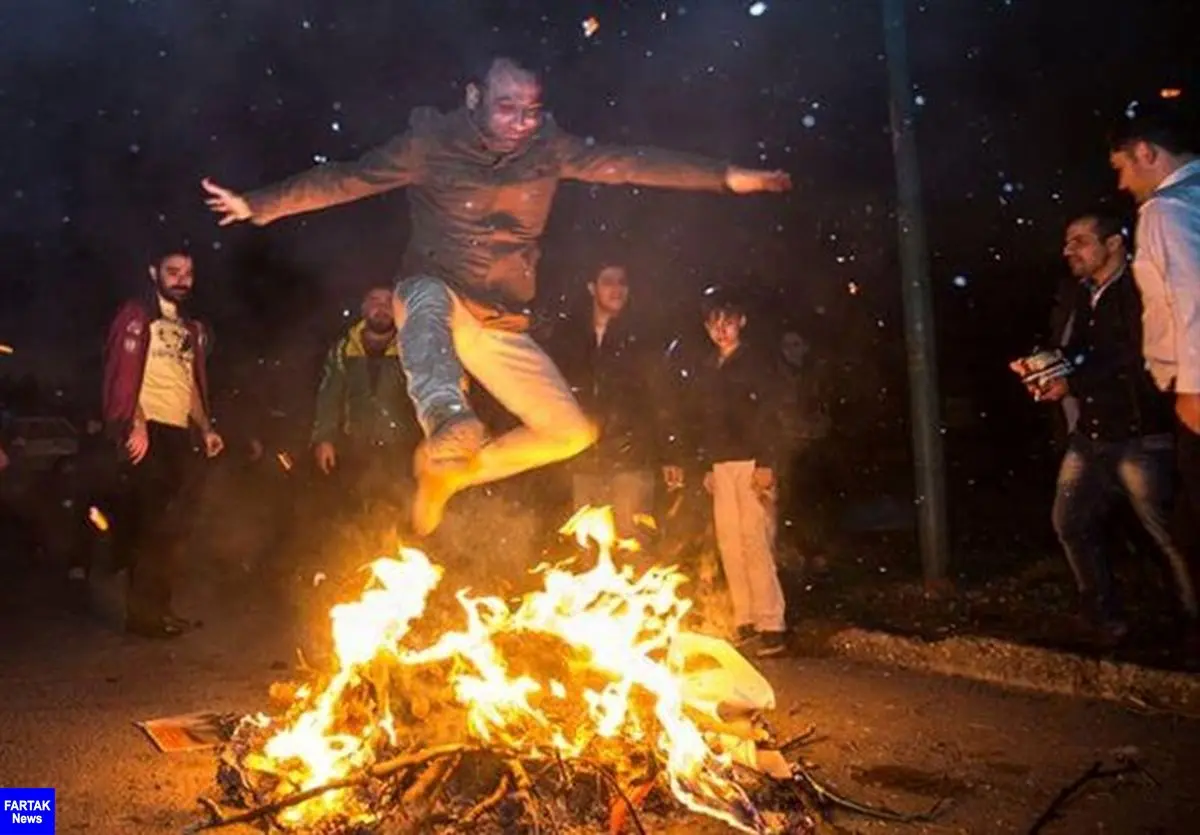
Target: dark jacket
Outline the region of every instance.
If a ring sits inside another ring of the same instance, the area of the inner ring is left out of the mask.
[[[1076,433],[1097,441],[1119,441],[1172,431],[1173,417],[1170,402],[1156,387],[1146,367],[1142,352],[1142,300],[1132,277],[1127,269],[1107,284],[1093,308],[1089,285],[1077,281],[1070,314],[1063,320],[1057,341],[1064,342],[1063,333],[1070,328],[1063,352],[1075,368],[1067,380],[1070,392],[1079,402],[1079,420]]]
[[[413,408],[408,396],[395,340],[391,341],[383,355],[370,357],[365,349],[362,334],[365,324],[359,320],[327,352],[318,390],[312,440],[314,444],[324,442],[338,443],[346,438],[367,444],[389,444],[406,440],[419,433]]]
[[[598,145],[566,133],[548,115],[530,145],[517,154],[498,156],[487,149],[466,108],[443,114],[431,108],[418,108],[412,113],[408,130],[353,162],[323,165],[247,195],[255,224],[264,225],[284,216],[317,210],[407,185],[411,214],[411,230],[403,268],[405,276],[430,275],[444,280],[463,296],[476,315],[491,326],[524,330],[527,326],[527,305],[535,296],[539,243],[559,180],[717,191],[724,189],[725,163],[701,157],[655,149]]]
[[[714,352],[701,366],[697,373],[693,405],[689,415],[696,427],[693,443],[699,460],[706,469],[718,462],[754,460],[759,468],[772,468],[778,476],[787,462],[788,452],[784,435],[783,411],[788,401],[788,383],[773,355],[756,351],[744,343],[722,365]]]
[[[102,399],[102,415],[108,434],[114,439],[124,439],[130,431],[141,391],[150,339],[150,323],[161,316],[156,295],[125,302],[119,309],[109,328],[105,345]],[[211,339],[209,332],[200,321],[189,317],[181,310],[184,323],[195,344],[193,369],[194,381],[207,414],[209,408],[207,362]]]
[[[590,314],[558,322],[547,345],[548,352],[557,364],[585,413],[597,424],[600,432],[598,443],[571,461],[572,468],[591,471],[610,469],[655,469],[662,465],[659,435],[664,422],[662,411],[665,399],[659,385],[663,371],[661,359],[651,345],[641,340],[629,327],[627,315],[611,320],[598,346]]]

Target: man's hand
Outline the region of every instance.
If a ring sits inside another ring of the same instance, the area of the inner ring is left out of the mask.
[[[202,187],[212,196],[206,199],[206,203],[213,212],[220,215],[219,226],[226,226],[241,221],[249,220],[252,216],[252,211],[247,201],[240,195],[215,183],[206,177],[202,182]]]
[[[209,430],[203,433],[204,452],[207,458],[214,458],[220,454],[224,448],[224,442],[221,436],[215,431]]]
[[[710,470],[704,474],[703,485],[706,492],[712,495],[714,488],[714,475],[712,470]]]
[[[760,467],[756,467],[752,475],[752,485],[756,492],[763,493],[771,490],[775,485],[775,474],[771,468]]]
[[[330,442],[324,441],[317,444],[314,450],[315,461],[318,468],[322,473],[326,475],[330,474],[336,465],[336,451],[334,445]]]
[[[1200,393],[1177,393],[1175,407],[1178,420],[1193,433],[1200,434]]]
[[[729,190],[737,194],[747,194],[761,192],[771,192],[776,193],[789,191],[792,186],[790,175],[786,172],[779,170],[772,171],[747,169],[735,167],[729,167],[726,172],[725,179],[726,185]]]
[[[125,446],[130,462],[135,465],[139,464],[147,454],[150,446],[147,427],[145,421],[135,419]]]
[[[683,487],[685,481],[683,468],[678,466],[663,466],[663,475],[666,486],[669,491],[677,490]]]

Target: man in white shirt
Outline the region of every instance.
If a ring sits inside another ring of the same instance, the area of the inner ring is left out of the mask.
[[[1143,352],[1148,368],[1160,388],[1173,393],[1177,427],[1177,456],[1182,492],[1177,501],[1177,520],[1180,524],[1180,540],[1187,545],[1194,578],[1200,561],[1200,344],[1200,146],[1193,114],[1187,113],[1173,101],[1145,109],[1119,125],[1110,138],[1110,161],[1118,176],[1120,189],[1127,192],[1140,204],[1133,271],[1143,299]],[[1192,638],[1199,634],[1193,623]]]

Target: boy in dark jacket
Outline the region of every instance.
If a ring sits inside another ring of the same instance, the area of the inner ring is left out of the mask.
[[[743,643],[758,638],[757,657],[782,655],[786,651],[785,602],[777,571],[774,538],[777,480],[783,446],[781,412],[783,401],[778,365],[766,356],[757,356],[743,343],[742,333],[747,321],[744,305],[730,295],[709,296],[704,309],[705,329],[716,350],[706,360],[697,375],[696,410],[699,458],[705,470],[704,486],[712,496],[717,545],[731,595],[738,636]],[[668,478],[682,478],[676,469]]]

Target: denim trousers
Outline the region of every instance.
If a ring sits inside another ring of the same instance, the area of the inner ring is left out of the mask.
[[[1093,617],[1103,620],[1117,618],[1120,612],[1113,586],[1111,563],[1109,559],[1106,524],[1120,501],[1127,499],[1143,527],[1161,551],[1169,567],[1182,612],[1194,618],[1198,605],[1186,558],[1170,528],[1175,456],[1174,441],[1170,434],[1144,436],[1122,441],[1097,441],[1075,434],[1071,438],[1059,471],[1052,517],[1053,525],[1075,577],[1083,603]]]
[[[499,479],[579,454],[596,440],[596,430],[583,413],[557,367],[528,333],[486,327],[443,280],[429,276],[416,276],[400,280],[395,289],[395,315],[398,331],[398,347],[407,382],[407,389],[426,438],[435,433],[447,419],[473,413],[466,394],[468,374],[493,395],[499,403],[520,420],[523,426],[487,443],[479,455],[476,483]]]

